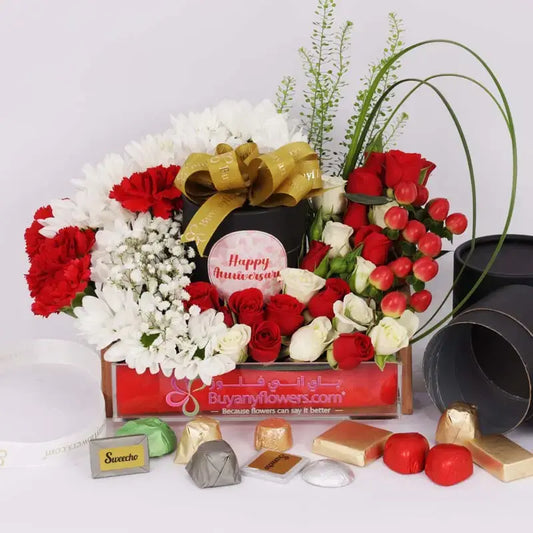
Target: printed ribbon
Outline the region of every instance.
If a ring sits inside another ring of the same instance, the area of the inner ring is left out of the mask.
[[[274,151],[260,155],[255,143],[249,141],[233,150],[228,144],[219,144],[216,148],[216,155],[201,153],[193,153],[187,159],[176,177],[175,186],[190,200],[201,206],[191,220],[182,235],[182,242],[195,242],[199,252],[203,257],[206,246],[219,225],[232,211],[241,207],[248,201],[250,205],[263,207],[294,206],[304,199],[318,194],[322,186],[321,174],[317,155],[306,142],[289,143]]]

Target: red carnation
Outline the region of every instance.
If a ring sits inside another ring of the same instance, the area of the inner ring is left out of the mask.
[[[46,316],[60,311],[65,307],[69,307],[78,293],[83,293],[87,288],[90,278],[90,253],[95,241],[94,233],[91,229],[83,230],[76,227],[62,228],[53,238],[43,238],[33,250],[30,268],[26,278],[31,295],[35,300],[32,306],[32,310],[35,314]]]
[[[281,335],[286,336],[292,335],[303,323],[304,319],[302,313],[305,308],[297,299],[289,295],[283,294],[273,295],[266,307],[266,313],[265,317],[267,321],[271,321],[275,323],[280,327]]]
[[[374,357],[374,349],[370,337],[362,333],[356,332],[349,334],[342,334],[333,342],[332,353],[334,359],[340,369],[345,370],[349,370],[355,368],[363,361],[368,361]]]
[[[383,185],[379,177],[374,173],[365,168],[356,168],[349,176],[346,188],[346,193],[361,194],[372,196],[380,196],[383,191]]]
[[[43,227],[39,220],[49,218],[53,216],[52,208],[48,205],[40,208],[35,212],[33,222],[26,230],[24,235],[26,246],[26,252],[31,259],[38,252],[43,241],[46,239],[39,231]]]
[[[339,278],[331,278],[326,281],[325,288],[314,296],[311,299],[308,304],[308,310],[313,317],[325,316],[331,319],[334,317],[333,306],[336,301],[343,299],[345,295],[351,292],[348,283]]]
[[[228,304],[231,311],[237,315],[239,323],[251,326],[264,320],[264,309],[263,311],[264,300],[262,292],[256,288],[250,288],[235,292],[229,297]]]
[[[331,248],[331,246],[319,241],[311,241],[310,248],[308,252],[303,258],[300,263],[300,268],[314,272],[326,255]]]
[[[352,227],[356,231],[363,226],[368,225],[367,207],[362,204],[350,202],[348,205],[343,221],[344,224]]]
[[[190,295],[190,299],[183,302],[187,311],[193,305],[200,307],[201,312],[213,308],[219,311],[220,305],[220,299],[216,288],[208,282],[199,281],[191,283],[185,288],[186,292]]]
[[[128,178],[124,178],[119,185],[114,186],[109,196],[119,202],[124,208],[134,212],[146,212],[150,210],[154,216],[166,219],[170,218],[172,212],[181,208],[182,204],[181,192],[174,185],[174,181],[180,169],[176,164],[166,167],[160,166],[150,168],[143,172],[135,173]]]

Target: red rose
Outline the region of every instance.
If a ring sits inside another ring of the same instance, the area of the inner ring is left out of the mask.
[[[174,185],[174,181],[180,169],[176,164],[166,167],[160,166],[150,168],[143,172],[135,173],[128,178],[123,178],[120,184],[113,187],[110,193],[109,197],[117,200],[124,208],[134,212],[146,212],[150,210],[154,216],[166,219],[170,218],[172,212],[181,208],[182,204],[181,192]]]
[[[328,252],[331,248],[331,246],[321,242],[317,241],[311,241],[310,248],[308,252],[303,258],[300,263],[300,268],[313,272],[317,268]]]
[[[385,182],[387,186],[393,188],[401,181],[412,182],[418,184],[422,175],[421,185],[425,185],[431,172],[435,168],[434,164],[422,158],[420,154],[412,153],[407,153],[397,150],[391,150],[385,154]]]
[[[275,322],[279,327],[282,336],[287,336],[291,335],[303,324],[304,318],[301,314],[306,307],[291,295],[279,294],[273,296],[267,305],[265,317],[267,321]]]
[[[370,261],[376,265],[382,265],[386,263],[388,258],[389,250],[392,244],[391,240],[387,238],[383,233],[372,232],[367,235],[363,242],[362,257]]]
[[[264,363],[272,362],[276,360],[279,354],[281,347],[281,334],[279,326],[275,323],[267,320],[258,323],[253,326],[251,339],[248,346],[248,354],[256,361]]]
[[[86,255],[85,257],[72,260],[62,268],[56,270],[47,277],[45,282],[37,293],[32,295],[36,296],[31,308],[34,314],[48,317],[50,314],[59,312],[63,308],[71,306],[72,302],[78,293],[83,293],[86,289],[90,279],[90,255]],[[28,284],[30,284],[30,279],[31,273],[28,276]]]
[[[220,305],[220,299],[216,288],[208,282],[199,281],[191,283],[185,288],[186,292],[190,295],[190,299],[183,302],[187,311],[193,305],[200,307],[201,312],[213,308],[219,311]]]
[[[333,304],[337,301],[343,299],[345,295],[351,292],[348,283],[339,278],[329,278],[326,282],[325,288],[314,296],[312,297],[307,306],[310,313],[313,317],[325,316],[331,319],[334,317]]]
[[[361,244],[369,234],[374,233],[382,233],[382,227],[372,224],[371,225],[363,226],[358,229],[354,236],[354,243],[356,247]]]
[[[383,184],[377,175],[365,168],[360,167],[353,170],[348,179],[346,189],[346,193],[361,194],[372,196],[380,196],[383,191]]]
[[[234,324],[234,320],[232,314],[230,310],[227,306],[222,306],[218,311],[223,313],[224,317],[224,322],[228,327],[232,327]]]
[[[343,370],[349,370],[357,367],[363,361],[371,360],[374,356],[374,349],[370,337],[362,333],[356,332],[349,334],[341,334],[333,343],[333,357],[337,363],[339,368]]]
[[[343,221],[344,224],[352,227],[356,231],[363,226],[368,225],[367,208],[365,205],[357,203],[349,202]]]
[[[263,307],[264,301],[262,292],[256,288],[249,288],[233,293],[230,297],[228,303],[230,310],[237,315],[239,323],[251,326],[264,320],[264,312]]]
[[[364,168],[375,174],[383,181],[384,168],[385,164],[385,153],[377,152],[371,152],[367,157],[364,164]]]
[[[35,212],[33,221],[30,227],[27,228],[24,235],[26,246],[26,253],[31,259],[37,252],[38,254],[41,245],[46,238],[38,232],[44,226],[37,220],[49,218],[53,216],[52,208],[48,205],[40,208]]]

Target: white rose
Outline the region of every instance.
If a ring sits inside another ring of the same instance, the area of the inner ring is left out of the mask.
[[[368,285],[368,280],[371,273],[376,267],[376,265],[370,261],[358,256],[356,259],[356,265],[350,279],[350,286],[354,292],[362,294]]]
[[[312,201],[313,205],[316,210],[322,208],[323,213],[327,215],[330,214],[337,215],[345,211],[347,200],[345,193],[345,188],[346,182],[341,176],[326,176],[322,176],[323,187],[324,191],[322,195],[314,197]]]
[[[343,300],[335,302],[333,306],[333,310],[335,315],[333,322],[335,329],[338,333],[351,333],[355,330],[360,331],[365,331],[368,325],[372,322],[374,315],[373,310],[369,307],[364,299],[352,293],[348,293]]]
[[[419,319],[417,315],[413,312],[409,310],[405,310],[400,318],[396,319],[398,323],[406,329],[409,339],[413,336],[418,329],[419,325]]]
[[[331,246],[331,248],[328,253],[328,257],[332,258],[338,256],[344,257],[350,250],[349,240],[354,231],[352,227],[338,222],[328,221],[325,225],[322,235],[322,242]]]
[[[280,276],[284,285],[284,292],[289,295],[294,297],[303,304],[307,304],[311,298],[325,286],[325,279],[322,278],[307,270],[292,268],[286,268],[280,271]]]
[[[384,219],[386,212],[392,207],[397,207],[400,205],[396,202],[392,201],[385,204],[372,206],[369,211],[369,218],[370,222],[381,227],[381,228],[385,228],[386,226]]]
[[[385,317],[368,333],[377,355],[392,355],[402,348],[408,346],[409,342],[409,337],[408,332],[405,327],[400,324],[397,320],[389,317]]]
[[[317,317],[309,324],[299,329],[292,335],[289,350],[289,355],[293,360],[311,362],[319,358],[333,338],[333,331],[331,323],[327,317]]]
[[[237,364],[245,361],[247,357],[247,346],[251,337],[251,330],[250,326],[243,324],[236,324],[228,329],[218,340],[216,350],[219,354],[227,356],[233,360]]]

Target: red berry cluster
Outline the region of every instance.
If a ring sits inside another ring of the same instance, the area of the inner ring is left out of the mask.
[[[344,223],[350,224],[359,235],[365,227],[380,231],[389,241],[385,261],[381,261],[370,276],[369,281],[373,289],[370,295],[380,301],[382,313],[387,316],[398,317],[409,307],[416,312],[424,312],[431,303],[431,293],[425,289],[425,283],[433,279],[438,273],[438,264],[436,260],[442,253],[442,238],[452,241],[453,235],[464,233],[467,226],[467,219],[463,213],[449,213],[450,205],[446,198],[436,198],[429,201],[429,192],[426,186],[430,174],[435,168],[434,164],[424,159],[418,154],[408,154],[397,150],[385,153],[373,153],[368,156],[364,167],[355,170],[349,178],[346,190],[350,202],[347,213],[353,214],[357,209],[372,221],[372,205],[382,205],[395,200],[395,204],[385,211],[384,217],[385,229],[374,226],[353,227],[353,216],[345,217]],[[364,247],[362,257],[373,260],[366,256]]]

